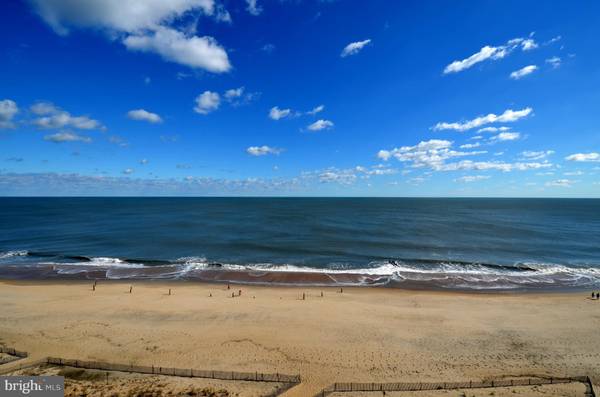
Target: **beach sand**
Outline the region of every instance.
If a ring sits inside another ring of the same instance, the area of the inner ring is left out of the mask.
[[[473,294],[453,292],[413,291],[382,288],[345,288],[342,294],[335,288],[274,287],[225,285],[178,282],[136,282],[130,295],[127,283],[102,281],[93,292],[91,282],[24,282],[2,281],[0,285],[0,344],[31,353],[29,360],[50,356],[132,364],[216,370],[301,374],[303,382],[286,392],[285,396],[310,396],[334,382],[408,382],[463,381],[510,376],[590,376],[597,385],[600,380],[600,301],[589,300],[587,293],[533,294]],[[232,298],[231,293],[240,289],[243,295]]]

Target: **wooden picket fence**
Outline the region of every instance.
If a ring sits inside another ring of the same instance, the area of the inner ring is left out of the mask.
[[[132,372],[136,373],[162,375],[185,377],[206,378],[224,380],[267,382],[290,383],[300,383],[301,380],[300,375],[292,375],[277,373],[245,372],[209,370],[175,368],[158,366],[145,366],[129,364],[110,363],[98,361],[91,361],[48,357],[45,362],[50,365],[67,366],[79,368],[91,369],[109,371]]]
[[[590,378],[587,376],[579,376],[577,377],[549,377],[506,379],[495,379],[484,381],[452,382],[442,382],[426,383],[422,382],[412,383],[359,383],[353,382],[339,383],[335,383],[327,387],[315,395],[315,397],[323,397],[335,392],[367,392],[410,391],[422,391],[441,390],[483,388],[540,385],[568,383],[577,382],[584,383],[591,394],[588,395],[595,397]]]
[[[28,357],[28,356],[27,352],[19,351],[12,348],[4,347],[5,346],[0,346],[0,353],[2,353],[17,357],[18,358],[24,358]]]
[[[1,365],[7,364],[27,357],[28,355],[26,352],[18,351],[12,348],[4,347],[5,346],[0,346],[0,353],[4,353],[10,356],[8,358],[4,357],[0,362]]]

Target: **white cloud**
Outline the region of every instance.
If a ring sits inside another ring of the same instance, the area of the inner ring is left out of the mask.
[[[307,111],[306,114],[311,115],[316,115],[318,113],[322,112],[324,109],[325,108],[324,105],[320,105],[310,110],[312,111]]]
[[[214,0],[146,0],[142,1],[136,0],[88,0],[84,1],[62,0],[30,0],[38,14],[59,34],[63,35],[69,33],[69,27],[87,28],[92,27],[124,32],[133,32],[146,29],[154,29],[162,24],[182,16],[186,13],[194,11],[199,11],[209,15],[214,14]]]
[[[469,68],[478,63],[486,60],[491,58],[496,59],[503,57],[498,47],[484,46],[476,53],[462,60],[458,61],[454,61],[445,67],[444,74],[455,73],[462,71]]]
[[[129,175],[134,173],[134,169],[130,168],[127,168],[123,170],[122,173],[126,175]]]
[[[334,123],[328,120],[320,119],[306,127],[311,131],[318,131],[326,129],[330,129],[334,127]]]
[[[143,159],[138,162],[142,165],[144,165],[148,164],[149,161],[147,159]]]
[[[528,107],[521,110],[514,111],[510,109],[505,110],[500,116],[492,113],[484,116],[480,116],[472,120],[467,121],[463,123],[457,122],[452,123],[444,122],[437,123],[433,128],[435,130],[450,130],[465,131],[473,128],[477,128],[486,124],[495,123],[503,123],[514,122],[529,115],[533,110],[532,108]]]
[[[179,63],[194,68],[199,68],[218,73],[228,71],[230,66],[226,52],[212,37],[196,37],[168,27],[185,15],[202,14],[212,16],[221,21],[231,21],[228,12],[220,5],[216,6],[214,0],[144,0],[88,0],[84,1],[64,0],[30,0],[38,14],[59,34],[66,35],[71,27],[99,29],[106,32],[108,37],[122,39],[125,46],[131,50],[155,52],[167,60]]]
[[[342,51],[340,56],[345,57],[356,54],[360,51],[372,41],[369,39],[365,40],[356,42],[353,42],[347,45]]]
[[[385,161],[389,160],[392,157],[402,162],[409,162],[413,168],[429,168],[435,171],[479,171],[494,170],[507,172],[516,170],[523,171],[527,170],[549,168],[553,166],[550,162],[524,162],[510,163],[495,161],[479,161],[465,160],[449,163],[447,161],[454,158],[469,156],[473,156],[488,153],[485,151],[457,151],[452,149],[453,142],[446,140],[441,140],[433,139],[428,141],[423,141],[414,146],[406,146],[390,150],[380,150],[376,156]]]
[[[50,141],[55,143],[74,142],[81,142],[88,143],[92,142],[92,139],[88,137],[69,132],[62,132],[54,134],[45,136],[43,140]]]
[[[561,58],[556,56],[555,56],[545,60],[545,62],[552,66],[552,68],[556,69],[557,68],[561,66]]]
[[[520,46],[523,51],[525,51],[537,48],[537,45],[533,39],[516,38],[508,41],[505,45],[497,46],[491,46],[487,45],[483,47],[476,53],[464,59],[454,61],[445,67],[444,74],[455,73],[468,69],[478,63],[488,60],[497,60],[505,57],[518,47]]]
[[[230,89],[226,91],[225,91],[224,95],[225,99],[230,101],[239,98],[243,95],[245,88],[243,86],[236,89]]]
[[[265,145],[261,146],[252,146],[247,148],[246,151],[249,154],[253,156],[263,156],[269,154],[279,155],[283,150],[284,149],[274,147],[270,147]]]
[[[393,157],[402,162],[411,162],[413,167],[417,168],[424,167],[429,167],[435,169],[442,167],[445,161],[451,158],[456,157],[475,155],[486,153],[484,152],[462,152],[451,150],[453,141],[432,139],[428,141],[423,141],[414,146],[405,146],[389,150],[380,150],[376,156],[385,161]]]
[[[0,101],[0,129],[7,128],[14,128],[14,124],[12,120],[19,110],[17,104],[13,101],[9,99],[5,99]]]
[[[538,69],[539,68],[535,65],[528,65],[518,70],[514,71],[510,74],[510,78],[516,80],[518,80],[532,73]]]
[[[531,39],[526,39],[521,42],[521,46],[523,51],[527,51],[538,48],[538,45],[533,39],[529,38]]]
[[[579,153],[570,155],[565,158],[565,159],[569,161],[584,162],[600,162],[600,153],[594,152],[590,152],[592,153]]]
[[[481,143],[479,142],[475,142],[477,143],[468,144],[464,144],[459,147],[462,149],[469,149],[476,148],[481,146]]]
[[[242,105],[247,104],[261,97],[259,92],[246,92],[244,86],[238,88],[226,90],[223,96],[227,102],[231,103],[234,106],[238,106]]]
[[[564,172],[563,175],[568,176],[580,176],[584,175],[584,172],[583,172],[579,170],[575,171],[572,171]]]
[[[506,131],[510,130],[510,127],[502,126],[504,127],[485,127],[478,130],[478,132],[493,132],[502,131]]]
[[[567,179],[557,179],[559,180],[550,181],[545,184],[546,186],[555,187],[571,187],[576,181],[571,180]]]
[[[491,176],[483,175],[475,175],[471,176],[465,176],[454,179],[455,182],[464,183],[468,183],[489,179],[490,177]]]
[[[143,109],[136,109],[128,112],[127,114],[130,119],[135,120],[142,121],[146,121],[152,123],[158,123],[163,122],[161,118],[158,114],[147,111]]]
[[[113,135],[108,138],[108,141],[113,144],[117,145],[121,147],[127,147],[128,145],[128,144],[122,137],[115,135]]]
[[[220,97],[218,93],[209,91],[206,91],[201,94],[195,98],[196,105],[194,108],[195,112],[205,115],[209,113],[218,109],[220,104]]]
[[[494,170],[506,172],[515,171],[522,171],[538,169],[550,168],[554,165],[550,163],[533,163],[535,162],[526,163],[520,162],[516,163],[512,163],[489,161],[484,161],[476,162],[469,160],[465,160],[458,162],[445,164],[437,169],[439,171],[449,171],[472,170],[483,171],[490,170]]]
[[[217,5],[215,15],[215,19],[218,21],[227,23],[231,23],[232,19],[230,13],[221,5]]]
[[[292,114],[291,109],[280,109],[276,106],[272,108],[271,109],[269,113],[269,117],[274,120],[279,120],[288,117]]]
[[[276,47],[275,45],[271,43],[267,43],[261,47],[261,50],[265,52],[270,54],[271,53],[276,49]]]
[[[153,52],[158,54],[163,58],[167,60],[194,68],[201,68],[212,72],[219,73],[228,71],[231,67],[226,51],[218,44],[214,38],[207,36],[202,37],[194,36],[190,37],[179,31],[170,28],[160,27],[153,31],[131,35],[125,38],[123,42],[128,49],[146,52]]]
[[[257,3],[257,0],[246,0],[247,6],[246,10],[252,15],[256,16],[261,14],[263,10]]]
[[[526,158],[528,160],[538,160],[543,159],[555,153],[553,150],[548,150],[544,151],[525,151],[521,152],[522,157]]]
[[[315,115],[321,112],[325,109],[325,105],[320,105],[315,107],[311,110],[305,112],[301,111],[295,111],[289,108],[281,109],[277,106],[271,108],[269,113],[269,117],[274,120],[279,120],[284,118],[293,117],[299,117],[303,115]]]
[[[490,141],[512,141],[517,140],[521,137],[520,133],[516,132],[502,132],[490,138]]]
[[[83,129],[87,130],[96,129],[104,130],[105,128],[98,120],[94,120],[87,116],[73,116],[68,112],[48,102],[39,102],[31,106],[31,111],[35,114],[41,116],[32,120],[33,124],[44,129],[54,129],[70,127],[70,128]]]
[[[357,166],[353,168],[341,169],[334,167],[327,168],[327,169],[304,173],[302,174],[306,178],[315,178],[322,183],[335,183],[343,185],[351,185],[360,179],[367,180],[372,177],[390,175],[396,174],[399,171],[386,165],[376,165],[371,167]]]
[[[46,115],[58,112],[61,110],[53,104],[49,102],[38,102],[36,103],[30,107],[31,112],[37,115]]]

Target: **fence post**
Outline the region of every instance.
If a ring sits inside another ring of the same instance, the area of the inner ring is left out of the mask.
[[[469,384],[469,388],[472,388],[472,380],[470,380]]]

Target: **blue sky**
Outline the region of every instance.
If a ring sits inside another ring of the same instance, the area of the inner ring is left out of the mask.
[[[600,197],[600,56],[598,49],[600,3],[591,1],[556,1],[542,5],[537,1],[478,2],[265,0],[89,0],[34,0],[3,2],[0,25],[0,195],[278,195],[391,196],[513,196]]]

